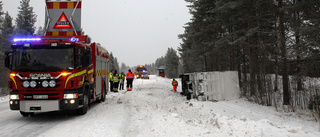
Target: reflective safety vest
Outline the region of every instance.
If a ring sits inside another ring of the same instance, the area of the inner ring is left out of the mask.
[[[134,74],[132,72],[128,72],[126,76],[126,79],[134,79]]]
[[[119,74],[120,83],[124,83],[125,75],[126,74]]]
[[[109,80],[112,81],[113,81],[113,73],[111,71],[109,74]]]
[[[178,86],[178,82],[175,80],[173,81],[172,82],[173,87],[174,86]]]
[[[122,79],[126,78],[125,77],[125,75],[123,74],[119,74],[119,78]]]
[[[112,81],[116,83],[120,81],[119,80],[118,74],[116,74],[112,76],[114,77],[112,79],[114,80]]]

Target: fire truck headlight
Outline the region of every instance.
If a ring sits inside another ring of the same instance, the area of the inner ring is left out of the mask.
[[[58,43],[51,43],[52,48],[53,47],[57,47],[58,45]]]
[[[45,88],[49,86],[49,82],[45,80],[45,81],[42,82],[42,86],[45,87]]]
[[[78,94],[64,94],[64,99],[71,99],[78,98]]]
[[[70,104],[74,104],[75,102],[76,101],[72,99],[71,101],[70,99]]]
[[[25,47],[29,48],[31,44],[29,43],[25,43],[24,46]]]
[[[18,95],[12,94],[14,95],[10,95],[9,98],[11,100],[18,100],[19,99],[19,95]]]
[[[23,83],[23,87],[28,88],[30,85],[29,81],[24,81]]]
[[[30,87],[35,88],[37,85],[36,81],[31,81],[30,83]]]
[[[56,82],[53,80],[52,79],[49,83],[50,88],[51,87],[55,87],[56,86]]]

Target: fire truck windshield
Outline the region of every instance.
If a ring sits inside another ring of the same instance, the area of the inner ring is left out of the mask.
[[[17,48],[13,54],[12,66],[12,70],[22,72],[26,72],[33,71],[42,72],[55,71],[70,70],[74,69],[74,48],[35,48],[25,49]]]
[[[140,71],[145,72],[146,70],[147,69],[138,67],[137,70],[138,71]]]

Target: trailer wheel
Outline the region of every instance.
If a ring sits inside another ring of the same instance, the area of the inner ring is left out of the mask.
[[[32,115],[35,113],[31,112],[26,112],[20,111],[20,114],[25,117],[29,117],[27,116]]]
[[[86,114],[89,106],[89,100],[90,102],[89,98],[89,94],[90,96],[88,85],[90,84],[86,83],[85,83],[83,87],[83,94],[84,92],[83,101],[83,107],[78,109],[77,110],[77,114],[82,115]]]

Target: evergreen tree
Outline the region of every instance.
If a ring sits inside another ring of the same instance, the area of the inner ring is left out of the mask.
[[[110,67],[109,70],[112,71],[117,70],[119,73],[119,65],[116,57],[114,57],[112,51],[109,56],[110,63],[108,64],[110,64],[109,67]]]
[[[18,7],[19,10],[17,16],[16,21],[15,19],[16,25],[16,34],[18,35],[27,36],[31,36],[34,34],[35,30],[34,23],[35,25],[36,19],[37,16],[36,16],[33,10],[33,7],[30,7],[29,2],[30,4],[30,0],[21,0],[20,3],[20,7]]]
[[[10,44],[8,44],[8,41],[11,41],[6,38],[11,35],[9,34],[8,36],[7,31],[6,25],[7,21],[6,18],[3,18],[4,13],[3,10],[3,4],[1,0],[0,2],[0,36],[0,42],[1,46],[0,51],[0,62],[2,65],[0,67],[0,74],[2,77],[2,79],[0,81],[0,87],[7,87],[7,83],[9,78],[9,71],[8,69],[4,67],[4,52],[9,48]],[[3,90],[1,94],[8,94],[8,91]],[[7,17],[8,13],[4,16]]]
[[[157,68],[156,70],[155,63],[151,63],[153,64],[145,64],[146,69],[147,67],[148,74],[156,74]]]
[[[113,64],[114,70],[117,70],[118,74],[120,72],[119,67],[120,69],[119,64],[116,57],[115,56]]]
[[[2,30],[1,33],[2,31],[3,42],[3,46],[2,44],[4,51],[5,51],[9,49],[11,44],[10,45],[14,31],[14,27],[12,22],[13,18],[10,16],[8,12],[6,12],[5,15],[3,22],[1,26]]]
[[[130,68],[130,67],[125,64],[126,63],[121,63],[121,65],[119,73],[124,72],[126,74]]]
[[[3,8],[3,4],[1,0],[0,3],[0,24],[1,26],[4,20],[3,15],[4,15]],[[0,35],[0,44],[2,44],[4,40],[3,35],[4,34]],[[3,27],[2,29],[2,25],[0,29],[1,29],[2,32]],[[2,51],[2,48],[1,49]]]
[[[109,65],[109,69],[110,71],[114,71],[115,70],[114,61],[114,57],[112,51],[109,55],[109,61],[110,61]]]
[[[273,94],[283,90],[283,104],[288,105],[293,102],[292,97],[298,93],[291,94],[296,90],[300,92],[304,91],[302,83],[303,76],[314,76],[320,74],[320,65],[319,61],[320,57],[320,37],[319,33],[320,29],[320,1],[308,0],[209,0],[184,0],[190,4],[188,6],[192,17],[191,21],[185,24],[185,32],[178,37],[183,41],[178,49],[181,57],[182,66],[184,72],[238,70],[239,84],[243,95],[259,103],[269,105],[274,104],[271,100]],[[282,89],[277,88],[280,82],[282,83]],[[281,75],[282,79],[279,83],[278,75]],[[293,79],[289,79],[289,75],[294,75]],[[268,76],[271,72],[275,77]],[[288,87],[296,87],[291,90]],[[302,98],[297,96],[293,98]],[[317,92],[312,94],[317,95]],[[296,84],[293,86],[289,84]]]
[[[176,50],[175,50],[172,48],[168,48],[168,50],[165,57],[165,66],[166,76],[169,78],[177,78],[179,75],[178,68],[179,70],[179,58],[177,54]]]
[[[45,34],[45,29],[44,28],[40,26],[37,31],[36,34],[38,36],[44,36]]]
[[[165,66],[165,59],[162,55],[162,57],[156,59],[155,63],[155,67],[158,68],[162,67],[160,66]]]

